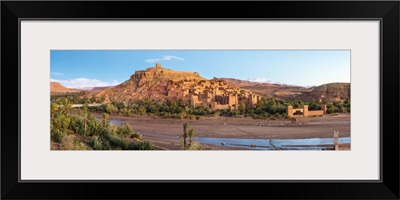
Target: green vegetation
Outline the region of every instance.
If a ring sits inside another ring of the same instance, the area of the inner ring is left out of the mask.
[[[116,115],[116,114],[124,116],[139,115],[152,115],[164,118],[187,119],[200,119],[204,116],[215,117],[223,116],[230,117],[251,117],[255,119],[270,119],[271,117],[280,118],[289,118],[286,115],[286,106],[293,106],[294,109],[301,108],[305,105],[308,105],[310,111],[315,110],[320,110],[322,104],[327,104],[327,113],[350,113],[350,99],[346,99],[345,101],[329,101],[317,102],[314,100],[308,102],[300,100],[279,100],[272,98],[268,98],[262,97],[257,104],[251,107],[246,107],[245,103],[238,103],[237,110],[230,108],[223,110],[219,110],[213,111],[205,105],[194,107],[184,100],[177,101],[169,100],[165,102],[160,100],[154,101],[149,98],[145,98],[138,100],[133,100],[124,103],[116,102],[105,104],[99,107],[89,107],[88,109],[95,112],[106,113],[112,115]],[[70,95],[63,99],[57,98],[53,98],[51,105],[51,115],[53,119],[55,112],[68,112],[70,103],[80,103],[84,102],[89,103],[94,103],[90,100],[102,101],[106,97],[100,98],[80,98],[75,95]],[[57,107],[56,104],[67,104],[65,108]]]
[[[303,112],[302,112],[298,110],[292,114],[297,115],[303,115]]]
[[[157,149],[148,141],[142,141],[142,135],[134,132],[131,126],[127,124],[120,126],[109,124],[108,114],[104,112],[101,121],[92,116],[87,105],[83,107],[83,112],[78,112],[80,115],[70,115],[71,105],[68,98],[57,101],[60,103],[52,102],[50,106],[51,116],[51,121],[50,125],[51,129],[51,141],[60,145],[64,150],[84,150],[88,149],[99,150],[152,150]]]
[[[180,138],[183,143],[183,145],[181,144],[182,148],[185,149],[187,148],[187,142],[186,140],[188,136],[188,131],[189,123],[185,122],[183,124],[183,134]]]
[[[187,130],[189,129],[189,123],[185,122],[183,124],[183,134],[179,137],[182,150],[201,150],[201,146],[197,143],[193,142],[193,139],[192,141],[194,134],[194,129]],[[186,141],[189,136],[189,144],[187,144],[187,141]]]

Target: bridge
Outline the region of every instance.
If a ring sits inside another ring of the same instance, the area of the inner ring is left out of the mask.
[[[86,105],[84,104],[72,104],[73,105],[70,107],[74,108],[78,108],[83,107]],[[93,104],[88,104],[89,107],[97,107],[102,106],[102,104],[96,103],[91,103]]]

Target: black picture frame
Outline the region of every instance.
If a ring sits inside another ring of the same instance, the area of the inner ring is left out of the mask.
[[[208,1],[199,2],[179,1],[170,2],[164,1],[155,2],[123,1],[116,2],[102,1],[62,1],[58,2],[48,1],[1,1],[1,80],[1,146],[1,199],[120,199],[124,198],[147,199],[215,198],[234,199],[266,198],[271,199],[399,199],[399,44],[399,13],[400,5],[399,1],[284,1],[280,2],[270,1],[255,1],[251,2],[233,1],[220,1],[216,2]],[[361,19],[381,19],[381,135],[381,181],[219,181],[185,181],[103,182],[68,181],[52,182],[19,182],[19,145],[18,134],[20,130],[19,117],[21,111],[20,104],[19,55],[19,31],[20,19],[121,19],[164,19],[162,18],[187,20],[238,19],[258,19],[333,19],[338,20]],[[156,192],[160,188],[168,188],[166,192]],[[174,12],[174,7],[183,8],[178,12]],[[266,189],[261,191],[255,189],[261,187]],[[146,192],[149,188],[155,192]]]

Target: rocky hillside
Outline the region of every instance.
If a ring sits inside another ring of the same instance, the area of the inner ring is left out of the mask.
[[[169,81],[177,81],[186,79],[191,80],[195,79],[198,80],[206,80],[196,72],[186,72],[174,71],[166,68],[162,68],[160,64],[156,64],[157,66],[149,68],[145,70],[135,71],[135,73],[130,76],[130,79],[114,87],[103,90],[96,94],[97,97],[105,96],[106,98],[105,102],[110,102],[114,101],[121,102],[125,102],[138,99],[146,98],[166,100],[167,98],[167,86]]]
[[[267,97],[272,97],[282,99],[287,99],[294,98],[298,95],[300,95],[305,92],[310,92],[311,90],[304,87],[298,86],[294,86],[282,84],[266,83],[261,83],[241,80],[230,78],[221,78],[226,81],[229,85],[239,87],[239,88],[249,90],[253,92],[261,94]]]
[[[350,83],[327,83],[329,84],[324,84],[313,89],[308,95],[311,97],[315,99],[319,99],[324,100],[322,99],[338,101],[341,100],[345,100],[346,98],[350,98]]]
[[[94,95],[98,97],[105,96],[105,103],[114,101],[119,102],[126,102],[133,100],[141,99],[146,97],[155,100],[159,99],[165,101],[168,97],[168,91],[167,86],[171,81],[190,80],[207,80],[195,72],[183,72],[162,68],[160,64],[156,64],[156,66],[144,70],[136,71],[132,74],[128,80],[118,85],[111,88],[106,88],[100,91],[90,91],[89,96]],[[350,83],[332,83],[310,88],[282,84],[266,83],[260,83],[230,78],[220,78],[223,80],[230,86],[246,90],[271,98],[271,97],[285,100],[292,99],[310,100],[313,99],[342,100],[348,98],[350,95]]]
[[[53,93],[75,93],[80,92],[79,90],[67,88],[62,85],[58,82],[50,82],[50,92]]]
[[[84,87],[74,88],[72,89],[87,91],[100,91],[108,88],[112,88],[114,86],[98,86],[96,87]]]

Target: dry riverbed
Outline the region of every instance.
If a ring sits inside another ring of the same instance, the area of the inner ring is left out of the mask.
[[[226,117],[204,117],[199,120],[179,119],[165,119],[155,116],[142,116],[134,115],[130,117],[120,116],[108,116],[112,123],[123,124],[127,123],[131,125],[135,131],[143,134],[145,139],[150,141],[157,146],[166,149],[175,150],[180,149],[178,136],[182,134],[183,130],[183,122],[188,122],[190,125],[189,129],[193,128],[195,132],[195,137],[220,138],[255,139],[294,139],[317,138],[332,138],[334,130],[340,132],[340,137],[350,137],[350,114],[344,114],[330,115],[328,114],[320,117],[301,117],[297,118],[297,122],[294,122],[290,119],[265,120],[261,119]],[[203,149],[218,150],[233,149],[226,146],[201,144]],[[94,117],[101,118],[101,114],[94,112]],[[350,145],[342,145],[343,147],[350,148]],[[237,150],[242,148],[233,148]]]

